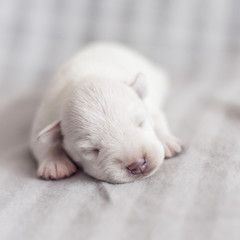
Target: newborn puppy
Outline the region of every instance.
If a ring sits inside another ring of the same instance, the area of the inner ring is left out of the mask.
[[[70,176],[77,171],[76,166],[80,167],[89,175],[101,180],[113,183],[122,183],[134,181],[152,175],[159,167],[165,158],[171,157],[182,150],[181,142],[170,133],[164,116],[160,109],[167,89],[166,77],[162,71],[155,65],[136,53],[120,45],[107,43],[96,43],[88,46],[81,51],[60,69],[50,83],[46,94],[36,116],[31,135],[31,144],[32,150],[38,162],[38,175],[45,179],[59,179]]]

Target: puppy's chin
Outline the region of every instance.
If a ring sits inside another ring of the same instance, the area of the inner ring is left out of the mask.
[[[152,171],[148,173],[139,175],[133,175],[129,174],[123,177],[109,177],[109,178],[105,176],[104,178],[99,179],[99,180],[113,184],[120,184],[129,183],[137,181],[148,178],[149,177],[155,173],[159,168],[160,167],[156,168]]]
[[[133,174],[125,169],[121,169],[117,171],[113,171],[111,174],[105,173],[101,175],[97,174],[97,176],[94,174],[88,173],[86,170],[85,172],[92,177],[98,180],[106,182],[113,184],[120,184],[129,183],[143,179],[147,178],[154,174],[160,167],[163,161],[164,160],[154,163],[150,163],[148,168],[144,173],[140,174]]]

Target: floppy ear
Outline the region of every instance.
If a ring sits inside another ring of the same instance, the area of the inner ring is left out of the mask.
[[[138,73],[133,81],[130,85],[137,94],[141,99],[144,99],[146,95],[147,89],[146,89],[147,87],[145,79],[145,77],[142,73]]]
[[[62,140],[62,136],[60,126],[60,121],[56,121],[46,127],[38,134],[37,139],[38,141],[42,143],[53,144],[60,142]]]

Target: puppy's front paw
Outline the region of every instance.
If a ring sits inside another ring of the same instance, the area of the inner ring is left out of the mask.
[[[76,166],[66,157],[59,157],[61,158],[53,159],[47,159],[41,163],[38,169],[38,176],[46,180],[51,179],[55,180],[65,178],[70,176],[77,171]]]
[[[165,158],[170,158],[177,154],[181,152],[183,148],[183,144],[182,144],[181,140],[180,140],[177,138],[171,135],[168,135],[164,137],[162,142],[164,147],[165,153]]]

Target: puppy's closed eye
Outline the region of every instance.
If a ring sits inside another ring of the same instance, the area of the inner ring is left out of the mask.
[[[145,119],[140,121],[137,123],[137,125],[139,128],[143,128],[145,126],[146,120]]]
[[[82,150],[82,152],[85,156],[85,157],[89,158],[93,158],[94,156],[94,158],[98,157],[100,150],[99,148],[89,148]]]
[[[91,150],[95,155],[98,155],[100,151],[98,148],[95,148]]]

